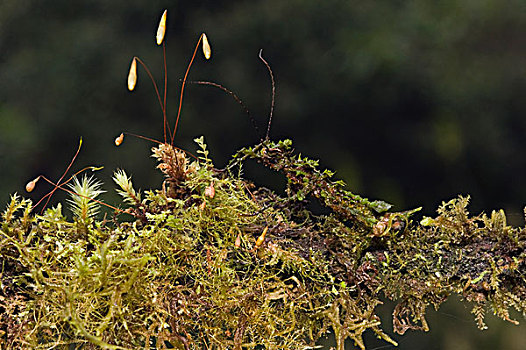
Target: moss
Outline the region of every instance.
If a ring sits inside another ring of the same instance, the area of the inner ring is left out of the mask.
[[[134,190],[130,178],[122,170],[116,173],[115,180],[134,221],[99,221],[94,218],[65,219],[60,204],[40,215],[33,214],[31,201],[14,195],[2,217],[0,240],[2,263],[0,302],[0,344],[7,348],[72,348],[285,349],[304,349],[315,346],[316,340],[330,331],[335,334],[339,350],[347,338],[353,339],[358,348],[365,349],[361,334],[368,328],[389,343],[396,344],[383,330],[375,308],[385,298],[399,301],[393,313],[395,332],[402,334],[408,329],[428,330],[424,312],[430,304],[436,308],[454,292],[472,305],[477,324],[483,329],[486,309],[491,308],[497,316],[514,323],[507,312],[510,307],[525,312],[524,248],[525,230],[508,226],[503,211],[473,217],[467,212],[468,198],[458,198],[442,204],[435,218],[425,218],[421,224],[412,220],[413,212],[388,212],[389,205],[379,201],[370,201],[347,190],[342,182],[332,180],[332,172],[319,170],[317,162],[295,154],[289,141],[265,141],[236,153],[228,167],[220,170],[214,167],[202,138],[198,140],[200,158],[191,161],[181,152],[164,143],[152,150],[166,179],[161,189],[140,193]],[[238,170],[249,157],[286,176],[288,185],[284,196],[256,186],[240,176]],[[308,200],[318,200],[331,211],[328,215],[316,216],[307,209]]]
[[[60,203],[37,215],[31,201],[14,194],[0,221],[0,349],[97,349],[311,349],[316,347],[316,341],[330,332],[335,333],[338,350],[343,350],[345,339],[352,339],[359,349],[366,349],[361,335],[368,329],[387,342],[397,345],[385,332],[375,308],[387,299],[398,301],[393,313],[394,332],[402,334],[409,329],[429,330],[425,317],[427,306],[437,307],[454,293],[471,305],[478,328],[485,329],[484,318],[487,308],[510,323],[509,307],[526,312],[525,254],[526,230],[508,226],[503,210],[471,217],[467,211],[468,199],[461,197],[442,204],[436,217],[415,222],[414,215],[421,208],[395,213],[387,202],[366,199],[350,191],[342,181],[334,180],[332,171],[319,169],[318,162],[295,153],[290,140],[274,142],[267,139],[236,152],[225,169],[215,169],[203,138],[196,139],[198,158],[173,147],[186,79],[202,38],[208,43],[203,49],[207,59],[211,56],[208,41],[202,33],[183,79],[176,125],[166,133],[166,94],[163,101],[151,72],[139,58],[133,57],[128,88],[133,91],[137,79],[136,62],[142,65],[152,80],[163,113],[164,141],[151,150],[165,179],[160,188],[139,193],[124,170],[117,170],[113,178],[123,202],[116,208],[95,198],[104,191],[92,176],[62,181],[80,152],[82,141],[64,175],[55,183],[41,175],[27,184],[26,190],[31,192],[40,178],[54,186],[35,206],[59,189],[69,192],[73,219],[65,218]],[[288,185],[282,195],[255,185],[241,176],[244,162],[252,158],[285,177]],[[328,213],[317,216],[309,210],[309,201],[318,201]],[[113,210],[113,218],[96,218],[102,204]],[[221,88],[247,109],[234,93],[216,83],[196,82]],[[273,71],[260,54],[260,58],[269,70],[274,91]],[[124,132],[114,141],[117,146],[123,142]],[[101,169],[88,166],[76,173]]]

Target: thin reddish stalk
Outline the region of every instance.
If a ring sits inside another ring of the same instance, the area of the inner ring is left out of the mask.
[[[55,183],[44,176],[41,176],[42,180],[43,179],[56,188],[52,191],[55,191],[56,189],[60,189],[73,195],[77,195],[77,196],[91,200],[97,203],[105,206],[116,211],[118,211],[122,213],[126,212],[123,210],[101,201],[84,195],[79,194],[67,188],[63,187],[66,183],[70,181],[71,179],[66,182],[62,184],[55,184]],[[40,201],[34,206],[36,207],[40,202]],[[80,172],[80,171],[75,174],[72,178],[77,174]]]
[[[82,137],[79,142],[79,145],[77,150],[70,163],[62,175],[57,182],[59,184],[65,176],[73,164],[79,153],[82,145]],[[49,202],[50,199],[52,195],[56,190],[56,188],[51,191],[47,200],[42,210],[43,213],[43,211]],[[40,201],[36,204],[40,203]],[[42,200],[44,197],[41,199]]]
[[[142,139],[150,141],[155,143],[162,144],[164,144],[163,143],[157,140],[151,138],[136,134],[128,132],[124,132],[124,134],[136,137]],[[199,158],[190,152],[175,146],[170,145],[173,147],[173,148],[178,150],[181,151],[197,160]]]
[[[41,211],[42,214],[44,211],[51,197],[57,189],[57,187],[59,187],[67,184],[77,175],[89,169],[93,169],[95,167],[89,166],[78,171],[72,175],[69,179],[65,181],[59,186],[55,185],[56,187],[51,191],[41,198],[34,206],[35,207],[36,207],[41,203],[43,199],[48,198],[48,199],[45,204]],[[49,182],[49,180],[42,175],[38,176],[44,179]],[[57,183],[59,183],[62,179],[61,177]]]
[[[166,48],[165,39],[163,42],[163,49],[164,69],[164,96],[163,103],[164,101],[163,112],[163,119],[164,137],[164,141],[166,144],[167,140],[166,136],[167,118],[167,111],[166,107],[167,93],[167,71],[166,52]]]
[[[135,57],[137,60],[143,67],[147,73],[151,80],[153,84],[156,94],[157,95],[159,104],[163,112],[163,115],[165,115],[165,109],[162,101],[161,98],[158,87],[153,76],[150,71],[146,65],[141,59],[136,56]]]
[[[191,67],[195,58],[197,51],[201,42],[202,38],[202,33],[198,41],[191,59],[186,71],[182,84],[180,94],[180,98],[177,116],[171,139],[171,145],[173,145],[174,138],[177,130],[178,123],[180,116],[184,91],[185,86],[188,74]]]

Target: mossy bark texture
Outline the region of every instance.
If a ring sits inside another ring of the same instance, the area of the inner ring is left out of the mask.
[[[117,190],[124,198],[120,208],[128,213],[101,220],[91,217],[64,218],[60,204],[39,215],[34,213],[31,201],[15,195],[3,214],[0,229],[1,282],[0,289],[0,348],[69,349],[75,348],[138,349],[312,349],[319,338],[330,332],[335,333],[338,349],[343,350],[345,339],[351,338],[358,349],[366,349],[361,334],[369,329],[388,342],[395,344],[382,327],[382,321],[374,309],[387,298],[398,303],[393,312],[394,332],[402,334],[409,329],[428,330],[425,315],[428,306],[439,307],[451,294],[457,294],[472,307],[475,320],[480,328],[485,328],[484,315],[488,309],[504,320],[514,323],[507,312],[511,306],[524,314],[526,307],[525,251],[526,229],[508,226],[503,210],[471,217],[467,211],[468,198],[459,198],[443,203],[435,217],[416,220],[418,209],[395,213],[386,202],[367,200],[347,190],[344,183],[332,179],[333,172],[318,169],[318,163],[295,153],[290,141],[265,141],[237,152],[226,169],[215,169],[202,138],[197,140],[199,158],[194,160],[167,144],[154,148],[153,154],[166,178],[161,189],[142,192],[133,189],[131,179],[122,171],[116,173]],[[284,175],[288,183],[285,193],[281,194],[257,186],[242,177],[243,162],[251,158]],[[308,209],[311,201],[318,201],[327,211],[322,215],[315,215]]]

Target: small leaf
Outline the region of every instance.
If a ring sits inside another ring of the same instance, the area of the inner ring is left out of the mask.
[[[430,226],[434,225],[434,220],[432,218],[428,217],[424,217],[420,222],[420,225],[426,227],[426,226]]]
[[[371,202],[371,207],[378,213],[382,213],[388,210],[392,207],[392,204],[390,204],[386,202],[378,200]]]

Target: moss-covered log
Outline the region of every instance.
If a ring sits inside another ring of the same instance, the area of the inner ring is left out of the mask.
[[[198,140],[200,159],[190,161],[183,152],[164,144],[152,150],[166,178],[161,189],[140,193],[133,189],[131,178],[119,170],[114,178],[124,199],[121,209],[135,218],[130,222],[118,217],[101,221],[76,209],[73,221],[65,218],[60,204],[40,215],[33,214],[32,202],[14,195],[3,215],[0,230],[0,253],[2,261],[0,299],[0,348],[89,348],[266,349],[309,349],[329,330],[335,334],[339,350],[343,349],[344,339],[351,338],[359,349],[365,349],[361,334],[369,328],[387,342],[396,344],[382,329],[382,321],[374,309],[386,299],[398,301],[393,313],[395,332],[402,334],[409,329],[428,329],[424,315],[429,304],[436,308],[452,294],[458,294],[471,305],[478,327],[484,328],[484,313],[490,308],[502,319],[515,323],[507,313],[511,306],[523,313],[526,309],[525,250],[526,230],[508,226],[503,211],[471,217],[467,212],[468,198],[458,198],[442,204],[436,217],[415,220],[418,209],[393,213],[387,203],[367,200],[347,190],[342,182],[332,180],[332,172],[318,169],[318,163],[294,153],[290,141],[276,142],[264,141],[253,147],[239,150],[225,169],[215,169],[202,138]],[[287,177],[288,185],[283,195],[255,185],[240,175],[244,161],[251,158]],[[324,215],[314,215],[308,208],[309,201],[319,201],[329,212]],[[80,207],[78,194],[72,194],[73,208]],[[89,202],[94,214],[97,203]]]

